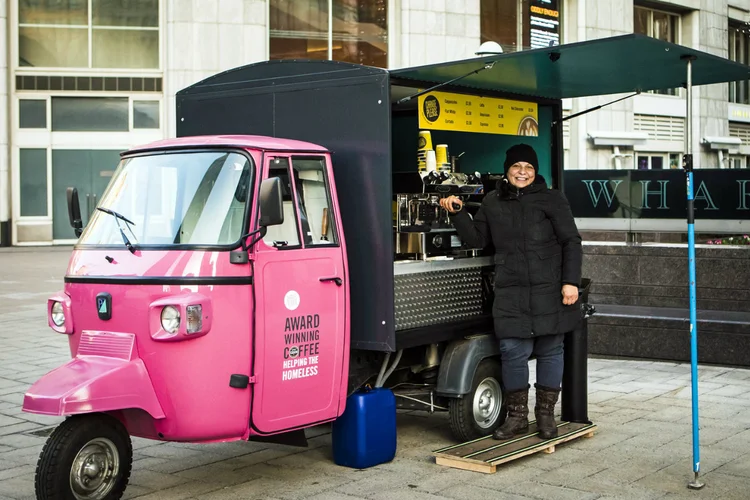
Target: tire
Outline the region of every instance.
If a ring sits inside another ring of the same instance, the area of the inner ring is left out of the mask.
[[[470,391],[464,397],[451,399],[449,403],[449,416],[451,430],[455,437],[462,442],[469,441],[489,435],[502,424],[505,417],[505,405],[502,390],[500,364],[492,359],[485,359],[478,365],[473,378]]]
[[[41,500],[116,500],[121,498],[127,486],[131,472],[133,451],[130,437],[124,426],[116,419],[103,413],[70,417],[58,426],[47,440],[40,455],[36,469],[35,482],[36,499]]]

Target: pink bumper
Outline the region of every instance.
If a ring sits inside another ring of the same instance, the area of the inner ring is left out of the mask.
[[[142,409],[158,420],[165,417],[142,359],[122,359],[97,356],[79,356],[44,376],[31,387],[24,397],[23,410],[30,413],[62,416],[67,415],[128,409]]]

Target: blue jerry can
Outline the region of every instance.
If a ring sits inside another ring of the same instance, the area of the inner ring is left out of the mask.
[[[332,424],[333,461],[338,465],[359,469],[363,469],[391,461],[395,457],[397,445],[395,396],[390,389],[380,388],[364,388],[348,397],[345,412]]]

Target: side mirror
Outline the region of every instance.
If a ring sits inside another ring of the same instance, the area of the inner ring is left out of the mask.
[[[83,224],[81,216],[79,199],[77,189],[73,187],[68,187],[66,191],[68,212],[70,224],[74,229],[76,237],[81,237]]]
[[[259,223],[260,227],[266,227],[276,225],[283,224],[284,220],[283,202],[282,195],[281,180],[277,177],[273,177],[262,181],[260,189],[260,218]]]
[[[284,223],[283,201],[281,180],[277,177],[273,177],[262,181],[260,188],[260,212],[259,229],[242,236],[241,240],[242,248],[230,252],[230,263],[235,264],[245,264],[249,261],[248,250],[254,246],[257,241],[265,235],[268,226],[278,225]],[[248,245],[245,241],[245,239],[255,234],[259,234]]]

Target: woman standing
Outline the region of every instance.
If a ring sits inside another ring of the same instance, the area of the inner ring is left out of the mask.
[[[453,195],[441,201],[463,241],[471,247],[484,248],[491,242],[495,249],[495,295],[493,307],[494,329],[500,345],[503,383],[506,392],[508,415],[503,425],[494,432],[494,439],[508,439],[528,430],[529,359],[533,353],[536,357],[537,372],[535,416],[540,437],[550,439],[558,436],[554,412],[560,391],[563,371],[563,342],[565,333],[573,330],[581,319],[578,300],[582,261],[581,239],[567,201],[561,192],[547,188],[545,181],[538,173],[538,157],[531,145],[519,144],[506,151],[505,173],[496,190],[487,194],[473,220],[463,209],[462,201]]]

